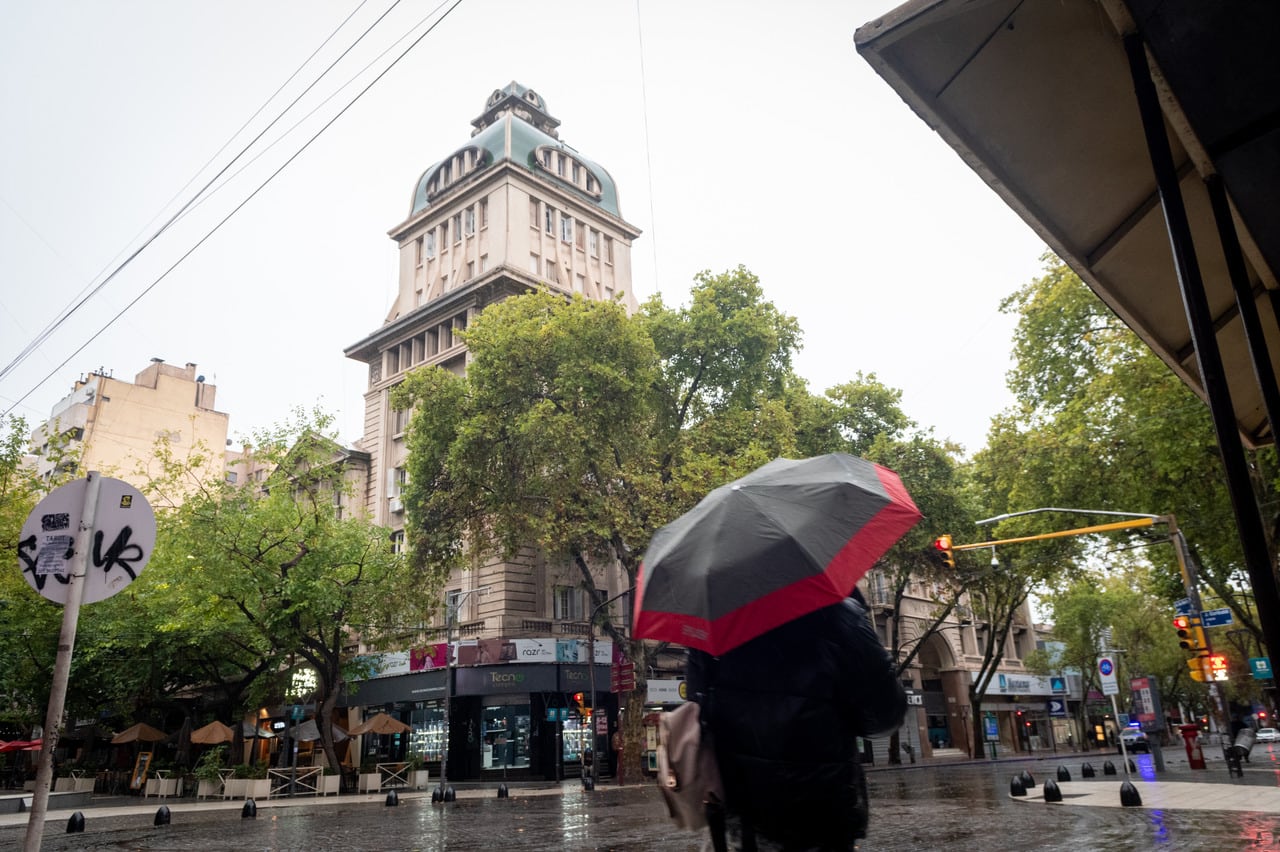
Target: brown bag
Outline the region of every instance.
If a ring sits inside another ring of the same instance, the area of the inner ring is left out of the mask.
[[[699,703],[690,701],[673,711],[662,715],[659,727],[659,742],[657,751],[658,783],[668,808],[671,819],[681,828],[697,830],[707,826],[707,807],[720,807],[724,800],[723,786],[711,739],[702,729]]]

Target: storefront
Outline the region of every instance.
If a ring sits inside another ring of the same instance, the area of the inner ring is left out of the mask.
[[[617,699],[609,690],[611,642],[596,642],[595,684],[597,709],[592,706],[592,667],[586,664],[585,641],[533,640],[475,640],[458,646],[446,727],[444,715],[448,668],[378,677],[355,684],[344,703],[368,715],[382,711],[412,726],[408,735],[362,736],[361,762],[400,760],[420,754],[437,778],[446,737],[448,741],[448,775],[450,780],[561,779],[588,772],[592,758],[602,757],[601,772],[612,772],[612,753],[601,745],[616,725]],[[446,661],[442,644],[438,655],[429,650],[410,652],[410,665]],[[593,744],[593,726],[599,731]]]

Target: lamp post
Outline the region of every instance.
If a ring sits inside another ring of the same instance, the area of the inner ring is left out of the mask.
[[[474,589],[461,593],[452,603],[446,602],[446,679],[444,703],[443,736],[441,758],[440,790],[442,794],[447,784],[447,762],[450,745],[450,727],[451,695],[453,688],[454,654],[453,629],[456,624],[459,610]]]
[[[590,683],[592,708],[591,719],[592,762],[591,773],[592,789],[599,781],[599,765],[601,758],[601,751],[599,747],[599,736],[597,728],[597,697],[595,663],[595,644],[594,639],[595,627],[595,620],[600,611],[614,601],[632,592],[635,587],[630,587],[607,599],[594,607],[589,620],[588,649]]]

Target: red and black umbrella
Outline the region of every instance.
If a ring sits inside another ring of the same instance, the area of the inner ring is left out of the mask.
[[[847,454],[838,453],[801,460],[776,459],[744,477],[712,491],[691,510],[654,534],[640,569],[633,630],[637,637],[669,641],[719,655],[793,619],[844,599],[873,564],[922,517],[897,474],[884,467]]]

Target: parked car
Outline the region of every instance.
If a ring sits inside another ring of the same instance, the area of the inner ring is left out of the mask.
[[[1127,752],[1144,752],[1149,753],[1150,748],[1146,733],[1138,729],[1132,728],[1128,728],[1121,732],[1121,739]]]
[[[1263,742],[1275,742],[1280,741],[1280,730],[1271,727],[1257,729],[1255,741],[1260,743]]]

